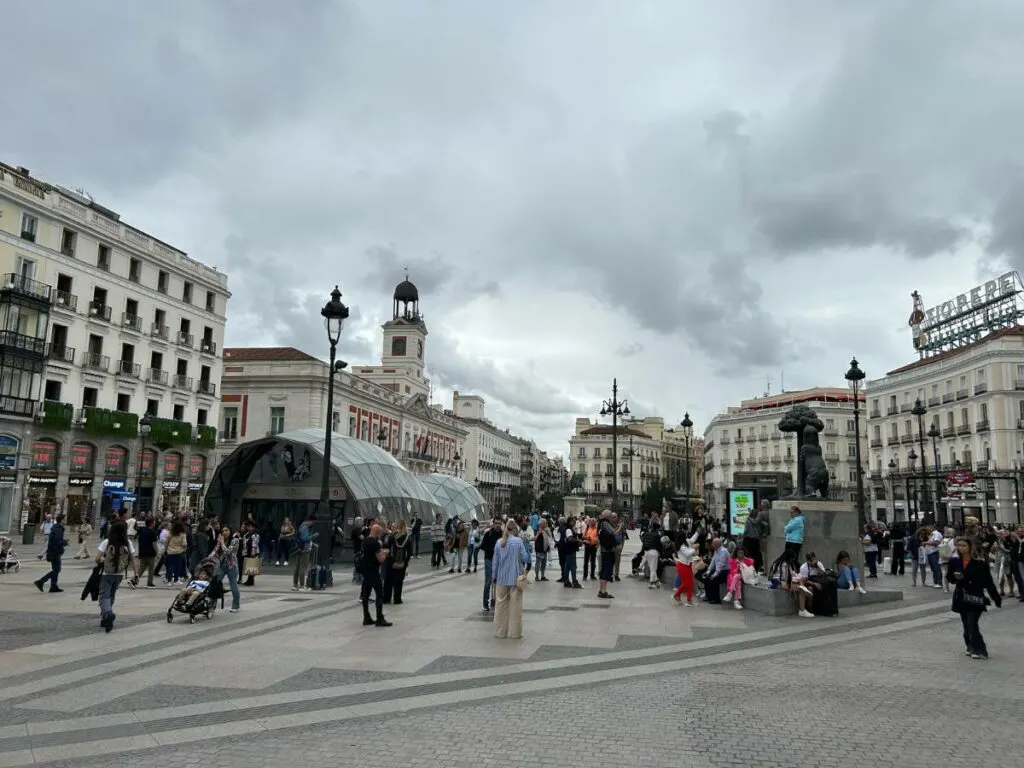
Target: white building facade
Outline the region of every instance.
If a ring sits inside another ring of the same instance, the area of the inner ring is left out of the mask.
[[[778,428],[779,420],[795,405],[805,405],[814,411],[825,426],[819,437],[824,460],[831,474],[830,495],[856,502],[856,448],[853,392],[849,389],[820,387],[743,401],[712,418],[704,431],[704,496],[710,511],[724,517],[727,489],[735,487],[736,474],[759,474],[764,476],[788,474],[792,484],[796,479],[796,437],[794,433],[783,433]],[[860,392],[862,462],[867,453],[864,394]]]
[[[625,509],[635,509],[642,495],[662,478],[662,442],[657,436],[641,430],[638,425],[619,425],[615,428],[579,417],[569,441],[571,482],[595,505],[605,507],[611,505],[613,492],[617,487],[620,505]],[[613,447],[613,434],[616,439]]]
[[[65,511],[73,523],[129,502],[148,510],[197,509],[216,463],[216,430],[228,292],[226,275],[120,220],[118,214],[93,202],[88,196],[34,179],[26,169],[0,165],[0,316],[4,325],[0,342],[0,533],[40,519],[44,512]],[[148,436],[138,423],[145,413],[153,418]]]
[[[921,517],[935,510],[937,521],[961,521],[965,514],[973,514],[987,522],[1021,522],[1020,497],[1021,472],[1024,467],[1024,444],[1020,435],[1024,425],[1024,328],[1015,327],[992,333],[980,341],[925,358],[890,372],[884,377],[868,383],[869,402],[868,425],[871,492],[876,515],[887,515],[890,520],[911,520],[919,503]],[[947,476],[960,471],[971,474],[966,491],[947,483]],[[918,399],[926,410],[919,421],[912,412]],[[921,453],[925,464],[922,484]],[[936,491],[940,502],[935,509]]]
[[[510,510],[514,492],[521,488],[523,440],[496,426],[486,418],[484,398],[476,395],[463,395],[456,391],[453,395],[452,413],[458,418],[460,424],[467,432],[464,455],[465,479],[477,488],[496,514],[504,514]]]

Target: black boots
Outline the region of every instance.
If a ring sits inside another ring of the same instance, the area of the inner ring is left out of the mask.
[[[367,626],[388,627],[393,626],[391,622],[386,621],[382,613],[378,613],[376,620],[371,617],[368,611],[364,611],[363,620],[363,626]]]

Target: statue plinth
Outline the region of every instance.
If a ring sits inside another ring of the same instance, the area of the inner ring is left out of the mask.
[[[573,517],[579,518],[585,515],[586,497],[581,495],[567,495],[563,497],[564,509],[564,515],[566,518]]]
[[[849,553],[852,563],[858,567],[864,562],[859,521],[855,503],[847,501],[810,498],[793,501],[787,500],[774,501],[769,512],[770,532],[767,542],[766,567],[781,555],[785,547],[785,537],[784,528],[790,519],[789,508],[794,503],[799,507],[805,519],[804,538],[800,558],[800,565],[808,552],[814,552],[825,567],[834,567],[838,552],[844,550]]]

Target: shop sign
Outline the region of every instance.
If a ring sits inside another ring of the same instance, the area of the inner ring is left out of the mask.
[[[180,481],[174,480],[166,480],[162,483],[162,487],[164,491],[171,491],[175,492],[179,490],[180,486]]]
[[[17,482],[17,472],[14,470],[6,468],[0,468],[0,484],[11,484]]]
[[[187,485],[188,492],[200,492],[204,489],[204,484],[200,482],[189,482]]]
[[[55,475],[49,476],[30,475],[29,480],[29,485],[56,485],[57,481],[57,477]]]
[[[20,443],[17,439],[6,435],[0,435],[0,470],[16,470]]]
[[[35,440],[32,446],[32,455],[31,468],[35,470],[48,470],[55,471],[57,468],[58,456],[58,446],[56,442],[49,440]]]
[[[104,478],[103,483],[103,487],[104,491],[124,491],[126,484],[125,480],[117,479]]]
[[[105,453],[104,470],[104,475],[117,477],[125,474],[127,469],[127,450],[119,447],[111,447],[106,449]]]
[[[140,455],[140,474],[143,479],[153,479],[155,475],[155,464],[156,456],[154,452],[148,449],[142,451]]]
[[[180,477],[182,468],[182,456],[178,453],[171,452],[164,455],[164,469],[163,474],[168,477]]]
[[[72,446],[70,456],[70,472],[85,475],[92,475],[94,471],[95,448],[91,444],[79,443]]]
[[[68,481],[69,487],[91,487],[94,482],[94,477],[77,477],[71,476]]]

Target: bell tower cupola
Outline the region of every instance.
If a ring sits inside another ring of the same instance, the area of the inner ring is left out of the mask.
[[[395,287],[393,298],[393,317],[383,324],[383,346],[381,358],[382,370],[380,378],[388,380],[386,386],[394,388],[403,395],[429,394],[429,382],[424,375],[425,349],[427,330],[423,316],[420,311],[418,289],[409,279],[408,270],[405,279]]]

